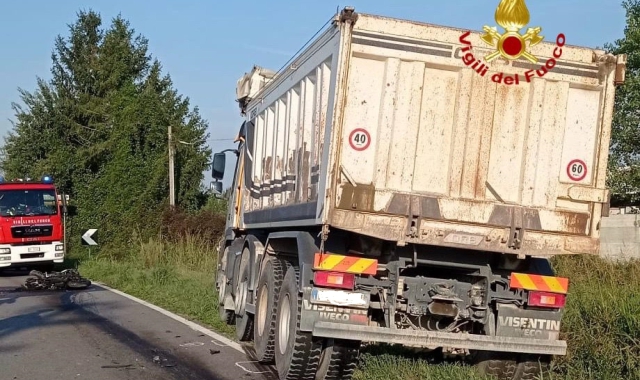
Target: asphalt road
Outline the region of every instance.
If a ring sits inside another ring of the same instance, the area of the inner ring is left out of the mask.
[[[206,334],[146,306],[96,285],[84,291],[63,291],[29,292],[17,290],[24,281],[28,272],[7,272],[0,274],[0,379],[57,380],[85,379],[94,380],[236,380],[275,379],[273,367],[263,367],[252,361],[250,351],[241,352]]]

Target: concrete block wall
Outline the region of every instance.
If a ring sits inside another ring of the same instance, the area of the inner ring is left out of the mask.
[[[600,235],[601,239],[601,256],[615,259],[636,258],[640,258],[640,214],[617,214],[602,218]]]

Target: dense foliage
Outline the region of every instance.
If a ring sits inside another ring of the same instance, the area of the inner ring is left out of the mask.
[[[52,174],[61,188],[75,200],[78,211],[71,224],[76,233],[79,228],[99,228],[101,241],[119,244],[125,243],[134,228],[146,234],[157,233],[162,209],[168,202],[168,144],[167,129],[171,124],[175,140],[190,141],[191,145],[175,144],[176,203],[184,208],[194,210],[206,202],[200,188],[202,174],[210,162],[211,152],[205,143],[208,136],[206,123],[195,109],[190,108],[189,100],[178,94],[169,76],[162,74],[161,64],[148,53],[148,41],[131,29],[128,22],[120,17],[113,19],[109,28],[103,28],[100,14],[91,11],[79,13],[76,23],[69,26],[68,38],[57,36],[52,56],[51,80],[38,79],[36,91],[30,92],[20,89],[21,104],[13,104],[16,119],[13,130],[6,139],[4,148],[5,160],[0,164],[8,177],[40,177],[45,173]]]
[[[638,202],[640,198],[640,153],[640,18],[640,0],[626,0],[622,2],[626,12],[627,23],[624,32],[624,37],[606,46],[607,50],[615,54],[628,54],[627,71],[625,84],[616,89],[615,113],[612,128],[611,153],[609,164],[609,172],[608,181],[614,195],[613,201],[624,202]]]

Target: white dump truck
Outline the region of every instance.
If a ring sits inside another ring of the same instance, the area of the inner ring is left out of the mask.
[[[568,44],[570,36],[543,37],[535,27],[522,33],[486,26],[483,33],[361,13],[347,6],[278,73],[257,66],[238,81],[237,98],[244,119],[237,138],[236,163],[225,234],[219,248],[219,266],[216,279],[221,317],[236,328],[239,341],[253,341],[258,361],[275,364],[281,379],[348,379],[355,369],[362,342],[397,344],[463,357],[477,364],[481,371],[505,379],[530,379],[549,365],[553,355],[566,355],[566,344],[559,335],[570,279],[555,276],[548,259],[554,255],[598,254],[600,219],[608,215],[609,194],[605,182],[615,89],[624,79],[626,57]],[[214,154],[213,187],[220,188],[224,176],[226,151]]]

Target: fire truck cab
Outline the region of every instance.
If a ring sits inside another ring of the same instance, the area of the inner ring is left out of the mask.
[[[66,218],[67,197],[59,194],[51,176],[45,175],[38,182],[28,178],[8,181],[0,175],[0,270],[9,267],[36,267],[49,271],[53,269],[56,263],[64,262],[65,248],[64,230]]]

